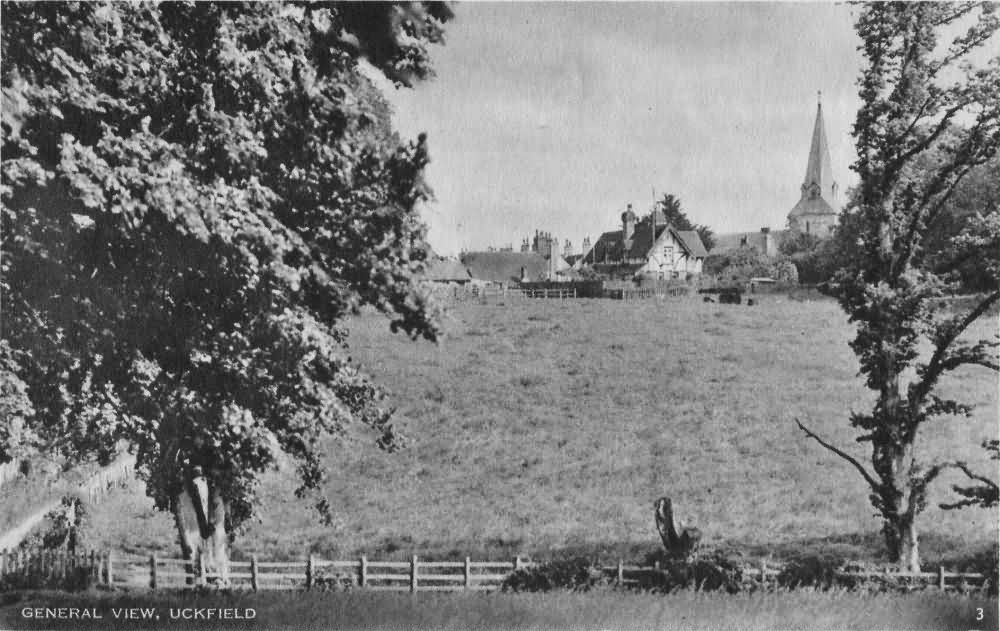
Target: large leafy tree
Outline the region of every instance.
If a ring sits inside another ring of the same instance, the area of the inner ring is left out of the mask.
[[[73,461],[109,458],[120,444],[136,452],[139,471],[158,507],[174,512],[183,554],[201,555],[210,571],[225,572],[230,537],[252,513],[258,476],[282,458],[297,460],[304,493],[323,481],[318,441],[356,419],[374,427],[382,447],[398,444],[378,390],[350,365],[342,316],[369,304],[390,316],[392,329],[432,339],[438,334],[435,311],[411,281],[425,255],[424,228],[414,206],[429,195],[420,175],[428,159],[423,140],[403,143],[391,130],[389,107],[363,67],[365,60],[401,87],[430,75],[426,44],[440,41],[450,9],[438,4],[124,3],[6,3],[2,6],[3,161],[2,224],[3,343],[0,347],[0,383],[16,397],[18,432],[0,432],[0,454],[29,442]]]
[[[870,488],[872,503],[883,519],[885,540],[890,554],[904,569],[919,570],[917,517],[925,509],[928,486],[946,469],[953,468],[977,477],[964,463],[921,459],[915,446],[921,427],[939,418],[969,415],[969,405],[940,396],[936,389],[943,374],[960,368],[998,370],[997,340],[969,340],[966,331],[1000,299],[995,282],[971,308],[961,313],[938,309],[940,298],[961,289],[958,265],[974,265],[978,277],[996,279],[1000,270],[1000,215],[994,205],[976,208],[948,241],[945,257],[929,255],[950,203],[970,173],[991,160],[1000,144],[1000,58],[981,60],[997,50],[1000,24],[995,5],[971,3],[874,3],[863,7],[855,25],[866,62],[859,80],[861,103],[853,130],[859,154],[854,167],[861,181],[837,231],[844,267],[836,273],[832,289],[858,330],[851,345],[859,359],[861,372],[876,398],[871,412],[851,414],[851,424],[871,447],[871,468],[802,427],[809,435],[856,467]]]

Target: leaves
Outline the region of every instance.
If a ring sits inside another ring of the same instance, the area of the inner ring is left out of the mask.
[[[437,338],[436,312],[411,281],[427,250],[416,204],[430,194],[421,174],[428,161],[425,138],[403,143],[392,130],[388,103],[358,66],[362,54],[402,85],[430,75],[424,45],[441,40],[447,7],[411,5],[287,5],[275,3],[3,4],[3,171],[2,244],[5,339],[9,340],[11,402],[24,392],[18,414],[36,443],[69,459],[107,458],[122,439],[137,451],[139,470],[159,508],[166,508],[190,469],[198,465],[229,499],[232,527],[251,516],[257,479],[283,452],[302,462],[303,489],[321,484],[320,440],[355,420],[371,425],[380,443],[391,449],[392,427],[379,390],[349,364],[339,320],[364,305],[376,306],[409,335]],[[25,439],[0,435],[0,449],[13,449]]]

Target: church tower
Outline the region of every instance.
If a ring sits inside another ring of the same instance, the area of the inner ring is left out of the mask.
[[[788,225],[791,233],[809,233],[821,238],[829,236],[838,222],[839,207],[837,183],[833,179],[829,150],[825,130],[821,101],[818,101],[817,111],[804,181],[801,186],[801,198],[788,215]]]

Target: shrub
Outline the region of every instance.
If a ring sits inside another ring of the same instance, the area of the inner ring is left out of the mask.
[[[639,588],[660,592],[667,592],[682,589],[692,589],[702,591],[725,591],[733,595],[743,590],[743,578],[742,571],[735,563],[719,554],[698,557],[688,560],[667,559],[661,557],[659,569],[644,573],[639,576]]]
[[[860,579],[856,577],[841,575],[844,565],[842,560],[830,555],[809,555],[790,560],[777,576],[777,581],[780,586],[788,588],[811,587],[822,589],[828,589],[836,586],[850,589],[858,586]]]
[[[519,569],[504,580],[502,587],[502,591],[523,592],[540,592],[564,589],[575,591],[587,591],[603,581],[603,575],[590,560],[580,557],[567,559],[547,562],[531,567]]]

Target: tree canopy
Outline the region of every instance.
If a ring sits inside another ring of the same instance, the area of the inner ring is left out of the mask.
[[[411,281],[428,251],[416,205],[431,193],[420,176],[428,160],[425,138],[404,142],[392,131],[389,106],[367,75],[366,62],[402,87],[431,75],[426,45],[442,41],[448,6],[428,3],[287,4],[279,3],[6,3],[2,5],[3,160],[2,241],[3,342],[0,346],[0,387],[22,395],[16,401],[17,431],[0,431],[0,456],[28,442],[71,459],[109,459],[120,440],[136,451],[139,472],[160,509],[170,509],[193,475],[202,476],[224,504],[227,532],[250,517],[258,475],[284,454],[298,461],[303,491],[318,486],[323,476],[317,441],[355,418],[373,426],[386,449],[398,444],[388,412],[380,407],[380,391],[351,365],[341,318],[369,304],[390,316],[392,329],[434,340],[439,332],[433,306]]]
[[[967,218],[956,230],[939,232],[949,206],[961,203],[957,194],[972,175],[995,157],[1000,141],[1000,56],[979,64],[976,55],[995,52],[1000,23],[996,5],[973,3],[872,3],[864,6],[855,24],[865,61],[859,81],[861,104],[853,129],[859,156],[853,167],[861,180],[836,232],[841,266],[830,287],[858,331],[851,343],[867,386],[877,398],[871,411],[852,413],[850,423],[859,433],[858,440],[872,446],[870,469],[802,426],[808,434],[856,468],[869,486],[873,504],[883,519],[886,544],[891,556],[909,570],[919,570],[917,516],[925,509],[928,486],[945,470],[970,471],[962,461],[923,461],[914,446],[922,426],[944,417],[968,416],[970,405],[940,396],[936,389],[942,375],[959,368],[998,370],[997,340],[965,340],[970,326],[1000,300],[995,283],[970,309],[957,313],[937,308],[942,298],[962,290],[957,263],[973,265],[977,277],[996,279],[1000,271],[1000,214],[994,206],[970,200]],[[947,247],[934,243],[940,234],[947,234]]]

